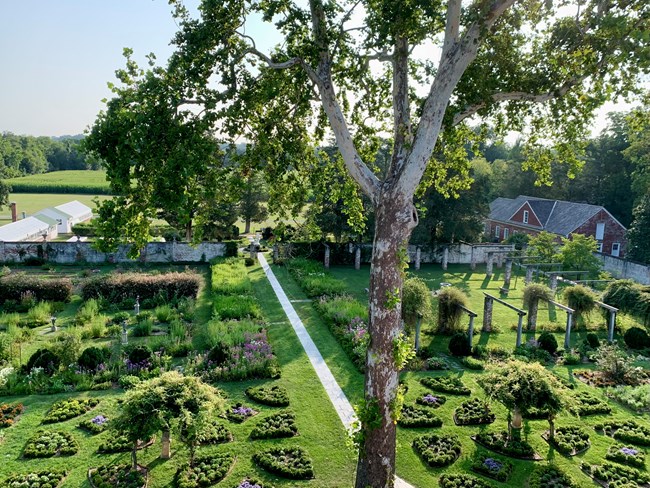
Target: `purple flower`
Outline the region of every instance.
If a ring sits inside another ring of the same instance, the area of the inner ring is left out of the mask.
[[[248,480],[244,480],[239,486],[238,488],[262,488],[261,485],[257,484],[253,484]]]
[[[102,415],[99,415],[90,420],[92,423],[96,425],[101,426],[108,422],[108,418]]]
[[[235,407],[232,409],[232,413],[234,414],[248,416],[252,415],[253,409],[248,407],[242,406],[238,406],[240,407]]]
[[[635,456],[637,455],[639,451],[635,449],[626,447],[624,447],[620,449],[620,453],[621,452],[627,456]]]
[[[426,394],[422,399],[422,401],[426,403],[433,404],[438,402],[438,397],[436,397],[430,394]]]
[[[503,466],[502,463],[492,458],[486,458],[482,464],[486,467],[491,471],[495,471],[496,472],[500,471]]]

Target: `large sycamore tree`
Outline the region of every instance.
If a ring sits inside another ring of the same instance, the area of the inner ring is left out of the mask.
[[[250,161],[262,161],[270,183],[270,199],[284,199],[294,204],[306,195],[303,186],[323,164],[316,147],[334,140],[340,154],[334,164],[344,167],[348,176],[373,204],[375,221],[369,302],[369,342],[365,383],[365,400],[358,410],[362,424],[356,487],[394,486],[396,419],[399,411],[397,342],[401,331],[401,296],[405,248],[419,217],[413,202],[415,192],[432,185],[443,194],[454,194],[469,186],[467,144],[479,132],[469,126],[470,120],[493,123],[499,131],[523,130],[528,168],[536,170],[542,183],[549,178],[551,161],[566,161],[569,174],[579,169],[579,142],[593,123],[593,112],[611,97],[632,95],[639,76],[649,69],[650,2],[643,0],[300,0],[201,0],[197,15],[172,0],[179,30],[172,42],[176,48],[164,69],[153,69],[127,80],[132,88],[150,85],[152,75],[163,82],[167,95],[150,103],[174,104],[173,115],[183,114],[194,128],[207,124],[223,142],[245,141]],[[282,43],[270,48],[251,26],[266,22],[282,36]],[[388,136],[391,146],[389,164],[377,169],[378,152]],[[101,121],[110,133],[110,113]],[[130,107],[118,103],[123,117]],[[155,119],[141,122],[154,129]],[[131,170],[138,172],[137,160]]]

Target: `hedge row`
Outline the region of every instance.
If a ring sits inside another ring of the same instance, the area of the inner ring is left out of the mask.
[[[169,273],[156,275],[132,273],[105,275],[91,278],[82,284],[82,296],[84,300],[95,298],[105,298],[112,302],[119,302],[128,298],[134,298],[139,296],[140,300],[158,297],[168,300],[175,298],[187,297],[196,298],[201,284],[201,277],[194,273]]]
[[[44,279],[39,277],[22,274],[14,274],[0,278],[0,302],[4,302],[7,300],[14,300],[19,301],[26,294],[31,293],[38,300],[47,301],[68,302],[72,296],[73,288],[71,281],[67,278],[52,278]]]
[[[602,297],[603,302],[618,308],[623,312],[638,317],[646,325],[650,324],[650,286],[638,284],[631,280],[617,280],[608,285]]]

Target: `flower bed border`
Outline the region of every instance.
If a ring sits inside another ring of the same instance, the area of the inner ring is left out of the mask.
[[[518,456],[499,451],[478,440],[476,436],[473,435],[469,437],[477,444],[487,449],[492,452],[514,459],[533,461],[541,461],[545,459],[536,452],[534,452],[533,456]]]

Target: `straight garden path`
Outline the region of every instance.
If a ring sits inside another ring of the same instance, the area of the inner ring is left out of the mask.
[[[346,429],[350,430],[356,417],[352,406],[334,377],[297,313],[262,253],[258,253],[258,259],[279,301],[297,336],[339,416]],[[400,478],[395,479],[395,488],[415,488]]]

